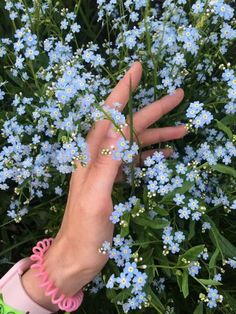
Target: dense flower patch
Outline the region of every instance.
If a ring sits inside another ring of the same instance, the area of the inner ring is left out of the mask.
[[[85,300],[85,313],[93,313],[94,306],[106,313],[232,313],[236,312],[235,287],[232,283],[236,280],[235,212],[236,208],[235,191],[235,155],[236,77],[235,54],[236,25],[234,1],[214,0],[191,1],[183,0],[172,1],[132,0],[99,0],[91,6],[87,1],[68,2],[47,0],[35,1],[5,1],[1,2],[0,75],[0,194],[2,202],[0,206],[2,247],[0,255],[2,265],[11,262],[13,249],[27,253],[37,238],[41,238],[40,229],[51,236],[56,233],[64,208],[69,175],[74,169],[73,161],[77,159],[86,164],[89,158],[85,136],[94,122],[107,116],[117,128],[124,123],[126,114],[137,111],[156,99],[182,86],[186,95],[180,106],[157,122],[155,126],[188,123],[189,134],[183,139],[170,143],[175,152],[167,160],[160,151],[145,159],[144,167],[135,167],[131,160],[140,152],[138,144],[121,139],[111,157],[123,159],[126,181],[114,187],[114,210],[110,218],[116,226],[113,243],[104,242],[100,253],[109,254],[109,261],[104,269],[87,288],[87,300],[92,299],[93,307]],[[135,59],[143,63],[144,76],[138,89],[123,112],[118,112],[119,103],[114,103],[114,109],[107,109],[103,101],[124,71]],[[83,39],[88,32],[90,39]],[[87,19],[92,14],[97,18]]]

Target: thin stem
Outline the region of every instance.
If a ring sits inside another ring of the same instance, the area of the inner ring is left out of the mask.
[[[128,104],[130,120],[130,143],[129,147],[130,149],[133,144],[133,110],[132,93],[132,86],[131,77],[128,78],[130,78],[129,85],[130,89],[129,94],[129,99]],[[133,160],[130,166],[131,176],[131,183],[132,185],[131,194],[132,196],[135,190],[134,179],[134,160]]]
[[[35,84],[41,94],[41,90],[40,87],[38,83],[37,77],[34,70],[31,60],[29,60],[28,63],[32,74],[35,82]]]

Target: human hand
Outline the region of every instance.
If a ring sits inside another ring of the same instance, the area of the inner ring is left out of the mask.
[[[66,207],[60,228],[51,246],[44,256],[44,264],[49,276],[63,294],[71,296],[75,294],[98,274],[107,262],[109,256],[102,254],[98,251],[104,241],[112,242],[114,226],[109,218],[113,209],[113,205],[111,195],[114,182],[122,180],[122,161],[113,159],[110,155],[106,156],[100,154],[101,149],[115,144],[121,135],[115,132],[113,137],[108,134],[108,129],[112,125],[111,121],[104,119],[96,122],[95,127],[90,130],[86,138],[90,154],[90,162],[84,167],[76,160],[77,169],[72,173]],[[174,95],[168,95],[148,105],[133,115],[133,126],[137,136],[143,147],[153,144],[183,137],[188,132],[183,125],[163,128],[147,128],[178,105],[182,101],[184,94],[183,90],[179,88]],[[135,62],[126,74],[118,83],[104,102],[111,107],[114,102],[122,103],[118,110],[122,111],[129,99],[130,87],[133,92],[137,87],[140,81],[142,73],[142,67],[140,62]],[[130,139],[130,128],[128,126],[122,129],[126,139]],[[141,161],[153,153],[156,149],[143,152],[141,156]],[[163,151],[166,157],[170,156],[171,151],[167,149]]]

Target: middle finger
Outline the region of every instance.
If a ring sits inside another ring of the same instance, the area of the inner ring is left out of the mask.
[[[133,122],[134,128],[137,134],[138,134],[156,121],[158,120],[164,115],[176,107],[182,100],[184,96],[184,92],[182,88],[177,88],[174,95],[167,95],[156,101],[146,106],[139,111],[134,114],[133,118]]]

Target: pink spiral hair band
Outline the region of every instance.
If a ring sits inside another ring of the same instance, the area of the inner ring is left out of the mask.
[[[75,295],[71,297],[69,297],[59,293],[59,288],[55,287],[52,281],[48,277],[48,275],[44,267],[43,262],[43,256],[50,246],[52,244],[53,238],[48,238],[37,242],[36,246],[32,250],[34,254],[30,255],[30,259],[36,262],[29,267],[32,268],[39,269],[35,276],[40,277],[42,282],[39,286],[45,289],[45,296],[51,296],[51,300],[53,304],[57,304],[61,310],[70,311],[75,311],[81,304],[83,300],[84,295],[82,289]]]

